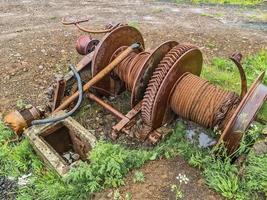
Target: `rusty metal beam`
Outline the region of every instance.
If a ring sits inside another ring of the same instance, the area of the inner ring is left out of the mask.
[[[64,94],[66,85],[66,82],[64,78],[60,78],[62,79],[57,80],[55,93],[54,100],[52,108],[53,112],[61,103],[63,98],[64,98]]]

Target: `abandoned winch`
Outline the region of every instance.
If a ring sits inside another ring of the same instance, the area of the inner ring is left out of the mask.
[[[190,44],[179,43],[175,41],[164,42],[152,51],[145,51],[144,41],[140,32],[136,28],[126,25],[118,24],[114,26],[109,26],[104,30],[98,30],[102,33],[106,33],[102,39],[93,39],[89,36],[83,36],[78,39],[76,49],[84,57],[76,66],[84,83],[83,89],[89,99],[94,101],[115,116],[120,121],[113,126],[109,136],[115,140],[121,132],[125,132],[133,126],[139,112],[144,126],[136,135],[140,140],[154,144],[163,136],[156,130],[165,124],[170,122],[177,116],[194,122],[207,128],[217,128],[222,132],[217,144],[224,142],[229,154],[233,153],[238,147],[242,136],[254,118],[266,99],[267,93],[267,87],[261,83],[264,76],[264,72],[256,79],[247,92],[246,76],[240,63],[242,54],[234,54],[231,58],[239,69],[241,80],[241,95],[220,88],[199,77],[201,73],[203,60],[201,51],[196,47]],[[50,90],[50,98],[53,102],[51,108],[53,114],[70,107],[79,95],[76,84],[73,77],[73,73],[69,73],[65,77],[58,79],[55,87]],[[131,110],[125,115],[104,101],[101,96],[116,96],[125,90],[131,91]],[[24,112],[19,112],[19,120],[10,114],[5,119],[6,123],[10,124],[16,132],[21,132],[25,128],[29,127],[32,120],[39,119],[41,115],[34,115],[29,121]],[[64,24],[74,24],[82,30],[90,31],[80,26],[78,22],[68,23],[64,20]],[[26,123],[19,123],[22,119]],[[28,136],[32,135],[27,131]]]

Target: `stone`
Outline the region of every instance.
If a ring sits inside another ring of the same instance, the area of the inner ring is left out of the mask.
[[[17,53],[13,56],[17,57],[21,57],[21,54],[19,53]]]
[[[39,65],[38,67],[41,71],[44,67],[43,65]]]
[[[267,152],[267,141],[262,140],[257,142],[253,145],[253,148],[254,152],[258,155],[266,154]]]

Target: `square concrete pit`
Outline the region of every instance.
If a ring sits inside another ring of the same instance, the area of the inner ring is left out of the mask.
[[[41,156],[45,163],[57,171],[57,173],[63,176],[70,170],[72,166],[77,165],[82,159],[83,161],[87,160],[87,155],[90,150],[95,146],[96,140],[95,136],[86,129],[79,123],[71,117],[69,117],[61,121],[55,123],[42,125],[33,126],[26,130],[25,133],[26,136],[39,156]],[[76,155],[79,154],[79,159],[71,164],[64,159],[62,155],[68,151],[73,151]]]

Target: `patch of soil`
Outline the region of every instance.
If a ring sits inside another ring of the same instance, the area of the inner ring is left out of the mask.
[[[130,193],[133,200],[161,200],[166,199],[175,200],[175,193],[171,191],[171,186],[174,184],[179,185],[179,182],[176,177],[180,174],[186,175],[190,181],[186,184],[181,184],[181,188],[183,195],[182,199],[189,200],[195,199],[204,200],[218,200],[223,198],[214,192],[209,189],[205,184],[205,182],[198,171],[191,167],[181,157],[177,157],[172,159],[166,160],[152,161],[146,164],[140,171],[142,171],[145,177],[145,183],[134,183],[133,178],[134,170],[129,174],[126,179],[126,184],[118,189],[122,197],[125,197],[126,193]],[[96,200],[105,200],[112,199],[115,189],[108,189],[104,191],[95,195],[94,198]]]

